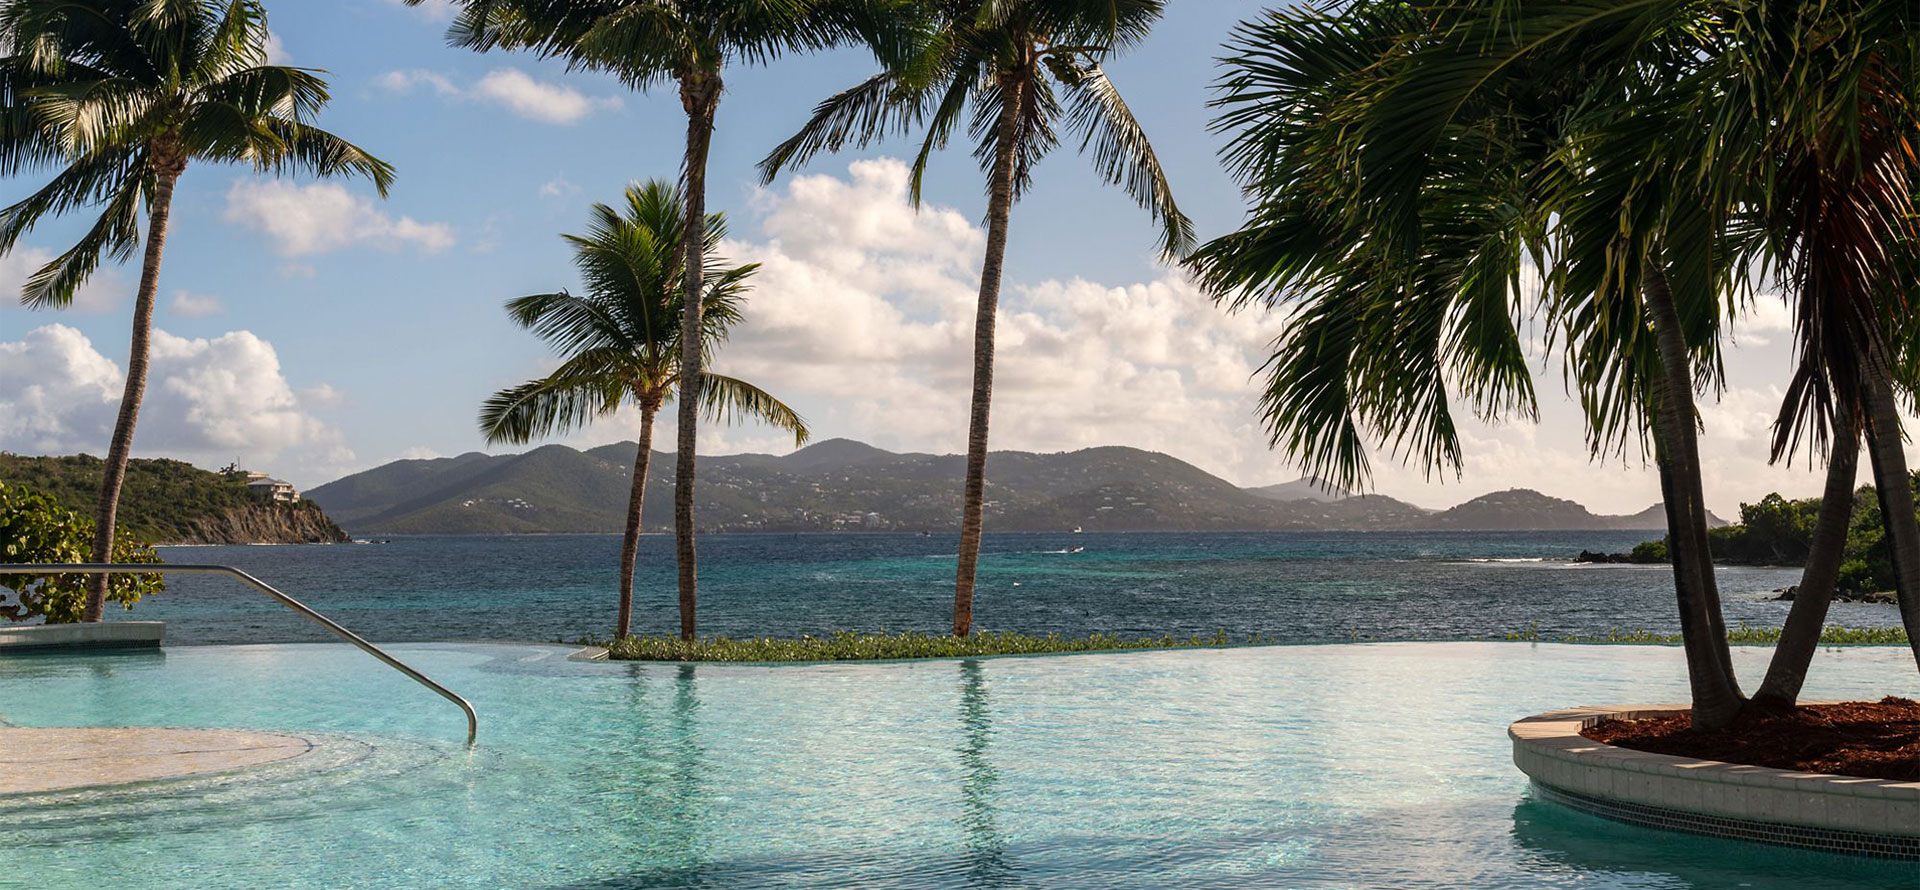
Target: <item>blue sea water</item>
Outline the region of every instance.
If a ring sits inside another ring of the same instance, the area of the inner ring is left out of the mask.
[[[472,699],[481,716],[478,747],[466,751],[458,711],[360,652],[340,644],[189,646],[142,654],[0,658],[0,716],[22,725],[180,725],[282,730],[322,739],[321,750],[276,767],[112,789],[0,798],[0,887],[23,890],[774,890],[1241,890],[1245,888],[1592,888],[1596,890],[1893,890],[1920,885],[1920,865],[1787,850],[1618,825],[1535,799],[1509,759],[1508,721],[1577,702],[1670,701],[1686,695],[1679,648],[1453,642],[1310,645],[890,663],[758,666],[576,663],[561,646],[400,644],[396,653]],[[1807,691],[1811,696],[1916,695],[1920,681],[1905,647],[1855,647],[1818,652]],[[1733,654],[1742,676],[1759,676],[1767,651],[1743,646]]]
[[[1576,565],[1570,559],[1581,550],[1624,551],[1648,535],[1637,532],[1328,532],[1324,533],[1160,533],[988,534],[975,605],[977,628],[1033,633],[1256,634],[1278,641],[1485,639],[1536,629],[1545,637],[1643,629],[1671,632],[1677,628],[1670,573],[1664,566]],[[162,548],[167,561],[230,563],[249,571],[376,640],[570,640],[611,631],[620,540],[616,535],[409,537],[353,545]],[[707,634],[786,636],[846,629],[943,631],[950,623],[955,537],[882,534],[709,535],[700,539],[700,629]],[[230,580],[183,575],[129,616],[166,620],[173,643],[242,643],[328,639],[323,631]],[[1798,579],[1792,568],[1721,567],[1720,578],[1729,624],[1778,625],[1789,605],[1767,598]],[[678,631],[670,537],[650,534],[642,542],[635,622],[639,632]],[[1850,626],[1896,625],[1892,606],[1836,604],[1829,621]]]

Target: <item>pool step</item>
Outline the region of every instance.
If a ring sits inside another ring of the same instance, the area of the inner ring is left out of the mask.
[[[253,822],[296,820],[309,815],[380,804],[383,800],[462,780],[472,767],[471,759],[489,756],[457,746],[364,735],[302,734],[316,747],[302,757],[232,771],[174,779],[64,791],[0,796],[0,847],[73,844],[77,838],[96,839],[139,835],[162,823],[169,832],[222,828]]]

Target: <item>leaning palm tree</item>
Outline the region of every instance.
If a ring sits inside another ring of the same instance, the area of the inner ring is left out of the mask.
[[[935,17],[932,36],[917,55],[823,101],[801,131],[775,149],[760,165],[768,182],[785,166],[802,164],[818,153],[871,142],[925,123],[925,135],[912,168],[911,198],[919,203],[923,175],[933,151],[943,148],[972,105],[968,132],[988,184],[987,237],[975,318],[974,363],[960,546],[956,573],[953,632],[961,637],[970,633],[976,567],[981,543],[996,320],[1011,207],[1029,187],[1035,165],[1057,144],[1060,128],[1070,131],[1091,154],[1097,173],[1121,186],[1162,226],[1160,249],[1168,258],[1182,255],[1193,244],[1192,224],[1177,207],[1163,169],[1144,132],[1102,66],[1107,58],[1144,40],[1163,11],[1164,0],[1114,0],[1097,4],[1074,0],[958,0],[930,5]]]
[[[183,171],[194,161],[239,163],[265,174],[364,175],[385,195],[393,168],[353,145],[308,123],[330,99],[321,71],[267,64],[268,29],[265,10],[257,0],[95,0],[84,5],[66,0],[11,0],[0,8],[0,176],[11,177],[30,169],[57,168],[51,182],[0,212],[0,253],[9,252],[42,218],[96,206],[100,215],[75,244],[28,278],[20,300],[35,307],[64,307],[104,259],[126,262],[140,246],[143,214],[146,230],[124,391],[100,486],[92,560],[110,561],[122,484],[148,374],[150,331],[173,195]],[[108,576],[91,579],[83,620],[102,620]]]
[[[614,639],[629,636],[635,571],[656,414],[678,395],[684,413],[691,413],[682,362],[680,321],[685,292],[679,273],[684,200],[674,186],[657,180],[627,188],[624,208],[593,204],[587,234],[562,236],[571,244],[586,288],[581,296],[564,291],[520,297],[506,304],[513,321],[549,342],[563,363],[547,376],[496,393],[482,407],[479,426],[489,443],[518,443],[574,430],[630,404],[639,411],[640,425],[624,532]],[[703,227],[702,339],[710,350],[741,320],[740,303],[756,264],[725,268],[716,251],[726,232],[722,215],[710,214]],[[698,406],[711,418],[752,417],[792,433],[798,446],[810,436],[806,424],[790,407],[749,383],[707,371]],[[682,615],[683,637],[693,623]]]
[[[1591,219],[1612,222],[1640,213],[1660,227],[1663,206],[1596,172],[1586,117],[1568,114],[1602,96],[1580,55],[1513,58],[1496,85],[1459,96],[1416,153],[1403,145],[1421,134],[1373,124],[1434,72],[1474,62],[1447,39],[1456,25],[1427,7],[1357,2],[1326,13],[1312,8],[1275,12],[1242,28],[1230,45],[1217,125],[1231,135],[1226,154],[1253,204],[1243,229],[1205,245],[1191,260],[1203,280],[1230,305],[1296,305],[1293,327],[1276,345],[1263,402],[1271,438],[1318,475],[1350,486],[1365,481],[1369,443],[1379,442],[1433,472],[1459,472],[1461,455],[1450,404],[1461,398],[1486,418],[1535,413],[1531,378],[1515,329],[1529,264],[1541,273],[1543,321],[1582,399],[1595,451],[1624,450],[1650,432],[1675,548],[1675,582],[1697,711],[1710,722],[1733,718],[1743,703],[1727,651],[1705,538],[1692,405],[1694,368],[1713,369],[1722,294],[1737,280],[1724,264],[1670,281],[1669,261],[1641,242],[1621,243],[1594,236],[1621,230],[1568,217],[1576,197]]]
[[[914,41],[916,16],[903,13],[912,7],[904,0],[473,0],[458,0],[461,9],[447,35],[452,44],[484,52],[494,48],[523,49],[566,61],[572,68],[607,71],[640,91],[665,84],[675,85],[687,119],[682,177],[686,212],[682,228],[686,246],[704,243],[707,156],[728,66],[764,64],[784,53],[808,52],[852,41],[869,44],[883,60],[899,58]],[[678,412],[675,487],[676,552],[684,636],[693,637],[697,595],[697,557],[694,533],[694,500],[698,413]],[[699,402],[703,376],[701,300],[688,300],[683,307],[681,343],[684,402]],[[692,291],[705,279],[703,250],[683,249],[684,286]]]

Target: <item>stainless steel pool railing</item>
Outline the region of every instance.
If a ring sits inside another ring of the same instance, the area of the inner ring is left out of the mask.
[[[348,629],[281,591],[242,570],[231,566],[207,564],[149,564],[89,563],[85,564],[0,564],[0,574],[29,575],[64,574],[111,574],[138,573],[217,574],[230,576],[260,591],[458,706],[466,717],[468,746],[474,744],[477,733],[477,713],[468,701]]]

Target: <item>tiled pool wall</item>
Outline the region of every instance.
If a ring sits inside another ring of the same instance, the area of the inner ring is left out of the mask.
[[[1609,745],[1586,738],[1579,733],[1600,720],[1650,717],[1685,709],[1678,705],[1563,709],[1520,720],[1510,727],[1514,762],[1542,798],[1612,820],[1653,828],[1862,856],[1920,861],[1920,783],[1825,775],[1654,754]]]

